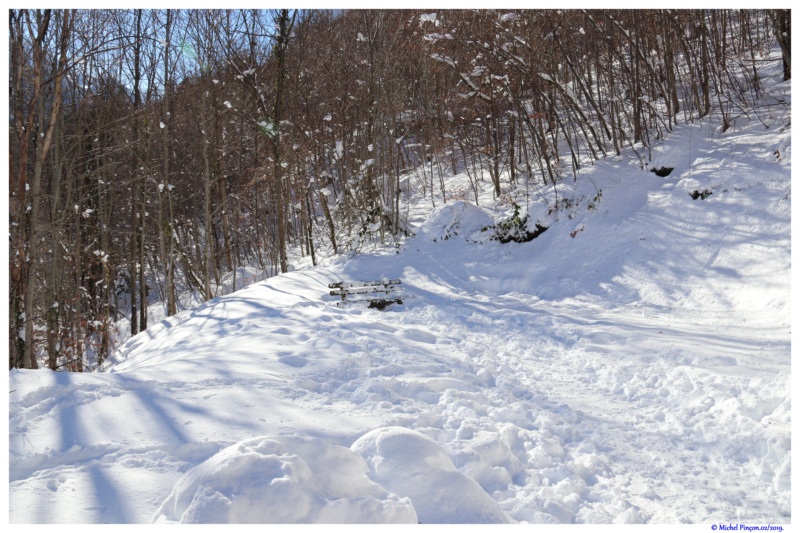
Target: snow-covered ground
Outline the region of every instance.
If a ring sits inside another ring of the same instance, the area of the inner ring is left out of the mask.
[[[122,346],[101,373],[78,374],[14,370],[9,375],[9,517],[11,523],[267,522],[578,523],[738,523],[783,524],[791,522],[790,245],[790,120],[787,108],[776,106],[749,120],[741,116],[725,134],[707,123],[682,126],[654,150],[652,167],[675,167],[665,179],[643,170],[633,153],[595,163],[558,187],[561,209],[547,211],[555,202],[552,189],[530,187],[529,214],[549,229],[530,242],[501,244],[487,239],[486,223],[511,215],[511,201],[482,196],[480,207],[451,200],[431,213],[429,197],[411,207],[417,234],[398,249],[329,260],[322,268],[303,268],[255,284],[154,325]],[[339,308],[327,291],[330,281],[402,279],[405,303],[378,312],[356,302]],[[449,179],[452,190],[468,179],[460,174]],[[695,201],[689,194],[706,190],[713,194]],[[788,99],[789,84],[773,89]]]

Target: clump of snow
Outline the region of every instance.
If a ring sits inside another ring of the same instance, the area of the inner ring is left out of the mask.
[[[410,498],[421,523],[509,523],[513,522],[475,480],[459,472],[445,450],[430,438],[415,431],[401,427],[384,427],[372,431],[358,439],[350,448],[365,457],[370,469],[370,478],[398,495]]]
[[[512,424],[507,424],[505,431],[501,430],[501,435],[483,431],[472,431],[472,428],[466,427],[459,432],[460,436],[471,438],[462,440],[469,442],[469,446],[451,455],[458,469],[479,483],[487,493],[492,494],[496,492],[505,490],[510,486],[523,484],[525,477],[525,466],[515,454],[509,445],[513,443],[518,444],[519,437]],[[523,458],[527,455],[523,444],[518,451]],[[480,374],[486,374],[485,368]]]
[[[416,523],[417,519],[410,501],[390,493],[369,480],[365,474],[367,467],[362,458],[346,448],[297,437],[274,436],[253,438],[228,447],[188,472],[177,483],[168,497],[155,514],[154,522],[209,523]]]
[[[424,235],[429,239],[437,242],[461,235],[470,240],[479,241],[484,239],[483,233],[490,235],[482,230],[494,225],[494,220],[486,211],[471,203],[464,201],[458,201],[440,206],[433,210],[428,218],[420,227],[418,233]]]

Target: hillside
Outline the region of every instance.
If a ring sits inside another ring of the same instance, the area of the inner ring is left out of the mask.
[[[409,215],[416,234],[397,248],[329,259],[320,267],[305,265],[155,324],[120,347],[100,372],[90,374],[13,370],[10,375],[10,523],[296,522],[781,523],[790,522],[791,423],[790,302],[791,137],[787,110],[738,118],[725,134],[707,122],[678,127],[666,141],[654,147],[652,168],[675,167],[665,178],[643,170],[632,153],[598,162],[553,189],[532,190],[522,212],[549,229],[530,242],[500,244],[483,227],[513,215],[511,200],[525,202],[520,192],[495,202],[487,185],[477,205],[453,200],[431,211],[430,199],[419,196]],[[337,307],[326,286],[332,281],[401,278],[405,303],[378,312],[358,303]],[[468,185],[466,175],[448,176],[448,190]],[[789,98],[788,82],[773,89]],[[691,193],[707,191],[712,195],[693,200]]]
[[[417,9],[406,5],[401,9],[13,9],[9,11],[9,235],[8,368],[92,373],[127,339],[170,317],[256,281],[294,269],[329,264],[330,257],[379,249],[408,237],[409,224],[421,224],[428,211],[410,212],[460,199],[478,203],[511,230],[515,201],[522,219],[530,206],[541,217],[583,208],[603,197],[600,187],[573,192],[559,182],[592,178],[610,161],[650,170],[676,164],[683,177],[704,179],[722,169],[709,167],[691,155],[696,137],[666,152],[682,125],[712,121],[714,132],[736,132],[750,123],[763,125],[788,110],[788,93],[779,83],[791,79],[790,9]],[[572,276],[568,268],[549,294],[559,297]],[[615,300],[635,298],[615,292]],[[700,129],[684,135],[708,135]],[[743,147],[725,147],[740,155]]]

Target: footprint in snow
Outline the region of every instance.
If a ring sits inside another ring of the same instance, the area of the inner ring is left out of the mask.
[[[279,362],[296,368],[301,368],[305,366],[308,362],[306,358],[299,356],[291,355],[283,356],[278,359]]]
[[[422,343],[433,344],[437,343],[437,338],[433,334],[421,330],[413,329],[407,329],[402,331],[401,335],[410,340]]]

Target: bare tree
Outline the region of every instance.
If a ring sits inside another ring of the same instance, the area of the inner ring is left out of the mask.
[[[16,96],[17,110],[14,122],[19,144],[18,151],[19,157],[16,172],[17,187],[12,196],[12,248],[15,258],[10,267],[12,282],[12,315],[17,331],[15,337],[22,340],[24,323],[24,343],[16,342],[16,358],[12,365],[27,368],[37,368],[34,334],[34,302],[37,286],[34,280],[34,269],[39,257],[38,245],[40,238],[39,217],[42,189],[42,174],[45,160],[51,147],[62,104],[62,80],[67,70],[67,57],[74,12],[69,10],[53,14],[52,10],[36,11],[25,10],[18,12],[10,11],[11,23],[11,41],[14,47],[12,71],[16,71],[16,79],[12,88],[12,101]],[[54,54],[59,58],[49,80],[43,77],[49,51],[45,48],[52,17],[57,20],[57,43]],[[32,47],[31,59],[33,72],[32,92],[29,96],[25,94],[22,62],[26,61],[26,44]],[[29,174],[28,156],[31,140],[34,144],[33,173]],[[52,88],[48,111],[41,91],[47,86]]]

